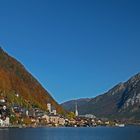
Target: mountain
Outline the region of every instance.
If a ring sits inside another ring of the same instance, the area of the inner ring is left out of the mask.
[[[130,120],[140,120],[140,73],[138,73],[127,81],[123,83],[120,83],[104,94],[101,95],[94,98],[82,99],[74,100],[63,103],[60,105],[69,111],[74,111],[75,107],[75,102],[78,106],[79,115],[80,114],[84,115],[85,114],[93,114],[98,117],[103,118]]]
[[[59,113],[63,113],[65,112],[63,109],[52,97],[41,85],[25,68],[22,64],[12,57],[10,56],[0,47],[0,98],[5,97],[7,100],[9,104],[21,104],[25,106],[31,107],[32,106],[38,107],[44,110],[47,110],[47,103],[51,103],[53,107],[57,108],[56,109]],[[20,97],[18,99],[14,96],[17,95]]]

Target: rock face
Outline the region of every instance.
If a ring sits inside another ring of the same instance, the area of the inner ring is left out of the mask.
[[[8,100],[9,104],[14,103],[14,94],[16,95],[17,94],[21,97],[20,100],[22,101],[15,101],[16,102],[20,102],[18,103],[23,104],[31,106],[36,106],[41,108],[45,110],[47,110],[47,104],[48,102],[52,104],[57,110],[60,113],[64,113],[64,111],[62,107],[58,105],[58,104],[52,97],[41,85],[24,67],[23,65],[12,57],[7,54],[1,47],[0,49],[0,97],[4,96],[9,99]]]
[[[71,101],[63,103],[62,106],[66,109],[70,111],[74,111],[75,102],[77,102],[78,106],[79,113],[82,114],[93,114],[97,116],[98,117],[110,118],[115,119],[137,120],[140,120],[140,73],[138,73],[127,81],[128,82],[120,83],[114,87],[106,93],[95,98],[88,99],[82,99],[82,103],[81,105],[81,100]]]

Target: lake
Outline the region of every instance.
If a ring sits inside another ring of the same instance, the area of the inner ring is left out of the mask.
[[[104,127],[86,128],[27,128],[19,129],[15,128],[5,129],[0,129],[0,140],[140,140],[140,127],[136,126],[133,126],[129,127],[120,128],[114,127]]]

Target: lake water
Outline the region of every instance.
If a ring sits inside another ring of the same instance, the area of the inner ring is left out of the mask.
[[[119,128],[115,127],[105,127],[87,128],[34,128],[18,129],[14,128],[8,129],[0,129],[0,140],[140,140],[140,127],[133,126],[130,127]]]

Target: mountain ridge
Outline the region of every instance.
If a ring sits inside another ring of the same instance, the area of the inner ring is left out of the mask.
[[[59,113],[65,113],[65,110],[57,103],[46,89],[39,83],[37,79],[32,76],[26,69],[24,65],[23,65],[13,57],[12,57],[1,48],[3,47],[0,47],[0,92],[2,95],[4,94],[9,97],[17,93],[21,96],[24,101],[24,103],[26,102],[27,104],[32,105],[38,106],[45,110],[47,110],[47,103],[51,103],[56,109]],[[11,104],[13,102],[11,98],[9,99]]]
[[[119,83],[105,93],[98,96],[94,98],[90,98],[88,101],[88,102],[83,99],[82,100],[82,105],[80,100],[71,101],[65,102],[61,104],[62,106],[63,107],[69,111],[74,111],[75,107],[75,102],[77,103],[79,112],[81,115],[86,114],[93,114],[98,117],[117,119],[121,119],[136,120],[140,120],[140,73],[137,73],[137,74],[128,79],[128,81]]]

